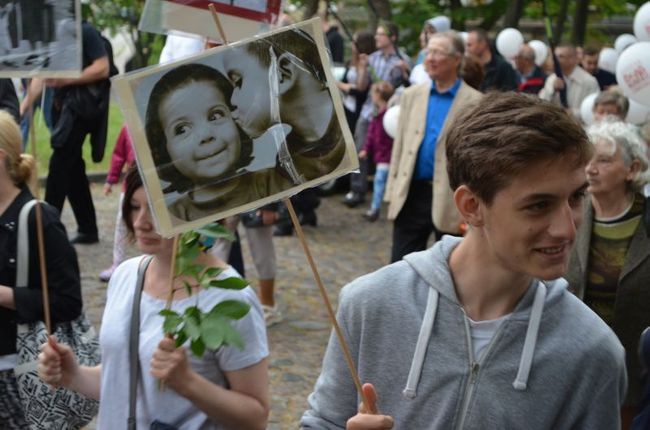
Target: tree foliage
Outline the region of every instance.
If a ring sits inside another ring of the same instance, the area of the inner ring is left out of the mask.
[[[165,38],[159,34],[138,31],[138,24],[146,0],[104,0],[99,2],[84,3],[83,8],[83,16],[93,22],[97,29],[107,30],[112,34],[124,30],[128,35],[135,49],[133,58],[130,62],[130,70],[157,63],[159,54]]]
[[[374,28],[379,17],[392,19],[400,29],[400,45],[406,48],[408,52],[414,55],[420,50],[418,37],[426,19],[439,15],[451,17],[454,29],[461,30],[478,27],[497,32],[500,28],[511,27],[518,27],[521,19],[542,21],[542,0],[468,0],[471,6],[465,8],[459,0],[327,0],[328,5],[336,7],[341,18],[352,31],[367,27]],[[634,0],[623,2],[619,0],[546,0],[548,12],[557,35],[556,39],[580,44],[594,40],[602,40],[609,37],[596,29],[591,24],[612,18],[626,17],[631,18],[636,10],[647,0]],[[306,18],[316,13],[319,8],[323,9],[326,2],[321,0],[290,0],[291,4],[308,15],[300,15]]]

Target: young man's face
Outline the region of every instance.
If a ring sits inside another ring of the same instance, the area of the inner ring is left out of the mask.
[[[567,269],[571,248],[575,240],[577,228],[582,219],[583,201],[584,193],[587,185],[584,166],[575,166],[565,160],[552,160],[538,162],[514,177],[510,184],[495,195],[491,205],[482,207],[484,224],[481,228],[491,257],[503,269],[514,274],[523,275],[544,280],[554,279],[563,276]]]
[[[593,75],[593,74],[597,72],[599,55],[595,54],[596,55],[583,55],[582,59],[581,64],[584,70]]]
[[[263,134],[272,124],[271,115],[271,99],[268,68],[262,66],[259,60],[251,55],[244,49],[235,49],[223,53],[223,64],[227,75],[234,87],[230,102],[233,106],[232,116],[245,133],[252,138],[256,138]]]
[[[479,39],[477,32],[469,32],[467,39],[466,46],[467,53],[476,56],[480,58],[484,52],[487,46],[486,42]]]
[[[392,43],[389,36],[388,32],[385,28],[380,26],[381,27],[377,27],[375,34],[375,47],[380,50],[389,47]]]

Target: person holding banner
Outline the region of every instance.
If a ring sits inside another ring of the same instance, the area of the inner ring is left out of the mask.
[[[8,112],[0,112],[0,334],[0,426],[4,429],[23,430],[28,427],[24,414],[14,370],[18,363],[17,348],[17,325],[44,320],[40,268],[37,250],[36,215],[33,208],[28,218],[30,255],[28,270],[28,285],[16,289],[17,243],[17,229],[19,214],[23,206],[35,198],[27,187],[35,171],[35,161],[30,155],[21,154],[22,140],[19,126]],[[53,323],[70,321],[81,315],[82,301],[79,268],[75,251],[68,241],[67,234],[56,210],[47,204],[41,204],[42,216],[51,318]]]
[[[168,295],[173,245],[173,239],[165,239],[156,233],[141,178],[137,169],[133,166],[126,175],[123,209],[124,222],[141,252],[153,256],[144,273],[139,321],[130,321],[139,268],[144,256],[136,257],[125,262],[117,268],[110,280],[100,336],[102,364],[95,367],[79,366],[68,346],[58,343],[52,338],[43,346],[39,361],[39,373],[44,381],[56,387],[64,386],[100,401],[98,428],[105,429],[126,428],[129,399],[129,330],[132,323],[139,323],[138,361],[140,369],[138,381],[135,418],[139,429],[162,428],[207,429],[265,429],[269,410],[268,398],[267,337],[261,308],[254,291],[249,286],[240,291],[217,288],[197,289],[189,299],[182,279],[175,279],[171,309],[182,312],[188,301],[199,301],[204,310],[227,300],[239,300],[251,305],[248,314],[232,324],[244,339],[244,349],[228,346],[206,351],[203,357],[190,356],[186,346],[175,348],[173,339],[164,337],[162,329],[163,317],[158,313],[165,308]],[[219,278],[238,277],[238,272],[210,253],[202,252],[196,260],[208,267],[222,268]],[[160,390],[158,380],[165,384],[166,389]]]
[[[178,192],[182,195],[168,206],[170,213],[180,220],[189,221],[208,216],[224,205],[235,207],[288,189],[293,185],[273,167],[253,172],[244,170],[251,160],[252,141],[233,120],[229,101],[233,90],[229,81],[216,69],[202,64],[190,63],[171,69],[155,84],[147,107],[145,129],[152,156],[160,178],[170,183],[164,193]]]
[[[233,116],[240,127],[252,138],[257,140],[272,132],[277,140],[275,130],[279,127],[284,128],[286,143],[277,141],[279,162],[296,185],[331,173],[339,166],[345,154],[345,142],[337,121],[335,108],[327,86],[326,78],[315,41],[306,31],[295,29],[250,42],[241,48],[235,48],[224,52],[223,57],[224,68],[234,87],[230,101],[233,107]],[[288,146],[288,154],[283,150]]]
[[[609,326],[568,290],[563,279],[582,214],[586,183],[585,167],[593,151],[581,126],[560,107],[522,93],[506,92],[486,97],[454,120],[446,143],[447,173],[456,206],[469,228],[464,238],[444,237],[428,250],[411,254],[398,262],[356,280],[342,289],[337,317],[358,370],[368,404],[361,404],[336,336],[332,335],[324,359],[321,374],[309,399],[310,408],[301,419],[303,429],[454,429],[619,429],[619,412],[627,387],[624,349]]]
[[[576,117],[580,117],[580,107],[584,99],[590,94],[599,92],[600,88],[596,78],[578,66],[578,60],[576,48],[573,44],[561,44],[554,49],[559,62],[564,79],[560,78],[554,73],[549,76],[546,81],[544,87],[539,93],[539,97],[560,104],[560,91],[566,87],[567,95],[568,109]]]

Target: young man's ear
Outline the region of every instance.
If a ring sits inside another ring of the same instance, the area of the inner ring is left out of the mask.
[[[277,60],[279,79],[279,94],[284,94],[294,86],[297,78],[298,69],[292,54],[285,52],[279,56]]]
[[[483,219],[481,207],[481,201],[471,189],[465,185],[461,185],[454,193],[454,201],[459,212],[466,223],[474,227],[478,227],[483,225]]]

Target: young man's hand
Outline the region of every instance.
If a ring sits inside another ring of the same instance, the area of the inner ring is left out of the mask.
[[[346,430],[388,430],[393,428],[394,422],[392,417],[386,415],[374,414],[370,411],[377,411],[376,405],[377,397],[373,384],[365,383],[362,388],[365,396],[369,404],[365,405],[362,401],[360,405],[358,414],[348,420],[346,424]]]

